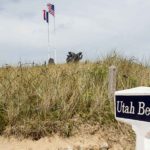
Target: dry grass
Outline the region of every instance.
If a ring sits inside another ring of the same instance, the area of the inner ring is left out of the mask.
[[[107,89],[108,83],[107,79],[108,73],[108,67],[111,65],[116,65],[118,69],[117,85],[117,89],[124,89],[142,85],[149,86],[150,84],[150,69],[132,59],[127,59],[113,54],[98,62],[94,63],[86,62],[87,63],[72,64],[54,65],[34,67],[17,67],[1,68],[0,71],[0,134],[22,136],[26,138],[31,137],[35,140],[53,133],[58,133],[64,136],[68,136],[72,135],[74,130],[79,128],[80,124],[90,124],[92,125],[99,124],[99,126],[106,126],[120,129],[126,133],[126,131],[130,132],[130,128],[121,128],[125,126],[115,121],[113,110],[113,102],[108,101],[108,94]]]

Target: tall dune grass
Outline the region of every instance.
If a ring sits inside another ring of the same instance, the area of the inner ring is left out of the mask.
[[[120,128],[120,124],[118,124],[114,117],[113,102],[108,99],[108,70],[109,66],[113,65],[117,66],[118,73],[117,78],[117,89],[124,89],[139,86],[150,86],[150,71],[149,67],[144,66],[140,63],[132,59],[125,58],[116,54],[108,56],[102,60],[94,63],[87,62],[83,63],[55,65],[31,67],[17,67],[1,68],[0,71],[0,134],[13,135],[27,137],[31,137],[35,139],[56,133],[66,136],[72,135],[74,129],[78,129],[81,124],[92,124],[90,125],[98,124],[101,126]]]

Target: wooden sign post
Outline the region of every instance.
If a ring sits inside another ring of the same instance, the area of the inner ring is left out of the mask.
[[[109,67],[108,83],[108,95],[109,99],[113,99],[114,94],[116,90],[116,80],[117,70],[115,66],[110,66],[112,67]]]
[[[124,122],[128,124],[132,125],[132,129],[135,131],[136,135],[136,150],[150,150],[150,87],[136,87],[138,88],[134,88],[120,91],[117,91],[116,90],[114,99],[115,103],[115,116],[118,121]]]

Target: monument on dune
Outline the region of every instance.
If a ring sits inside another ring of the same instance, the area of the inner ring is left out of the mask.
[[[68,54],[66,60],[67,63],[73,62],[76,63],[74,62],[79,62],[83,57],[83,56],[82,52],[80,52],[76,54],[73,52],[68,52]]]

